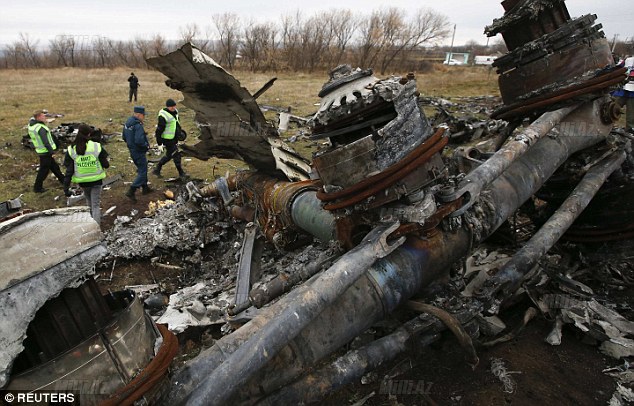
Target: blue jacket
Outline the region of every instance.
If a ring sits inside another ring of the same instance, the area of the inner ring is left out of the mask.
[[[123,138],[126,142],[128,147],[131,152],[141,152],[146,153],[149,149],[149,144],[142,122],[137,117],[132,116],[127,119],[122,131]]]

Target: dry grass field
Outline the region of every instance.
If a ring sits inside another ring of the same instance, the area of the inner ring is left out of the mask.
[[[24,148],[20,143],[22,136],[26,134],[26,124],[35,109],[46,109],[51,113],[65,114],[48,125],[53,128],[65,122],[84,122],[102,129],[105,133],[120,132],[123,123],[130,114],[134,103],[128,103],[128,83],[129,69],[92,69],[64,68],[62,69],[0,70],[0,104],[4,107],[0,113],[0,202],[20,196],[30,210],[41,210],[65,205],[62,190],[50,174],[44,185],[50,190],[43,194],[32,193],[38,160],[34,151]],[[249,91],[255,92],[272,77],[278,78],[274,86],[257,99],[261,104],[292,108],[295,115],[308,115],[316,111],[317,95],[328,76],[325,72],[311,74],[297,73],[254,73],[241,71],[233,73]],[[497,76],[487,68],[471,67],[450,67],[440,66],[435,71],[417,75],[418,88],[423,95],[448,98],[460,96],[498,95]],[[152,143],[157,114],[167,98],[182,100],[184,95],[164,85],[166,77],[158,71],[138,70],[134,72],[140,79],[139,104],[145,105],[147,112],[145,127]],[[128,151],[119,137],[104,146],[112,157],[109,175],[122,174],[124,181],[116,183],[105,195],[113,197],[124,194],[125,184],[133,179],[135,168],[129,160]],[[185,169],[196,178],[209,179],[243,164],[239,162],[216,160],[204,162],[191,159],[184,163]],[[194,122],[194,112],[183,105],[179,105],[183,127],[189,132],[188,144],[195,144],[198,131]],[[168,164],[165,169],[166,176],[177,174],[173,165]],[[55,156],[60,164],[64,155],[60,152]],[[267,112],[267,117],[274,120],[275,114]],[[150,176],[150,180],[156,184],[157,180]]]

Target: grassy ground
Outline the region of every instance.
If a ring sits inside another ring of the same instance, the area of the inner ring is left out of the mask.
[[[57,119],[48,125],[53,128],[64,122],[84,122],[102,129],[105,133],[120,132],[122,124],[131,113],[133,103],[128,102],[128,69],[85,69],[66,68],[41,70],[0,70],[0,103],[3,107],[0,117],[0,202],[20,196],[29,208],[35,210],[64,206],[63,192],[51,174],[43,185],[50,190],[43,194],[32,193],[38,160],[34,152],[21,146],[21,137],[27,133],[26,124],[35,109],[46,109],[52,113],[62,113],[65,117]],[[279,78],[274,86],[257,99],[262,104],[284,107],[290,106],[295,114],[305,116],[316,111],[319,100],[317,95],[327,77],[326,73],[305,74],[299,73],[264,73],[236,72],[235,76],[253,93],[272,77]],[[441,67],[431,73],[417,74],[418,88],[422,94],[449,98],[457,96],[497,95],[497,76],[486,68]],[[166,77],[158,71],[135,71],[140,80],[138,104],[143,104],[148,112],[145,128],[152,136],[157,114],[167,98],[182,100],[182,94],[164,85]],[[134,178],[135,169],[129,158],[125,144],[118,138],[105,146],[111,157],[110,175],[121,174],[127,183]],[[237,161],[213,160],[203,162],[192,159],[184,162],[185,169],[197,178],[209,179],[243,165]],[[193,120],[194,112],[179,104],[182,125],[189,133],[188,144],[195,144],[198,131]],[[118,182],[108,193],[124,194],[124,182]],[[168,176],[176,175],[174,165],[168,164],[163,173]],[[275,114],[268,112],[266,118],[275,119]],[[62,161],[63,153],[56,154],[58,162]],[[150,181],[159,182],[151,176]]]

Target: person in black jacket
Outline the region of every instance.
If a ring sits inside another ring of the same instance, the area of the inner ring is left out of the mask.
[[[71,181],[77,183],[82,189],[93,219],[99,224],[101,219],[101,210],[100,206],[102,186],[102,181],[106,176],[105,169],[109,167],[108,154],[101,144],[90,139],[92,128],[85,124],[81,124],[78,128],[78,133],[73,143],[67,150],[64,161],[66,172],[64,180],[64,191],[66,196],[72,195],[69,189]]]
[[[185,131],[181,128],[175,102],[172,98],[166,100],[166,107],[159,112],[158,117],[158,124],[155,133],[155,137],[158,145],[164,145],[166,150],[165,156],[160,159],[157,165],[152,172],[156,177],[161,177],[161,170],[164,165],[172,159],[181,179],[185,180],[189,178],[183,169],[181,163],[181,156],[178,147],[178,141],[185,139],[186,135]]]
[[[135,103],[137,100],[137,95],[138,87],[140,87],[138,77],[134,76],[136,75],[132,71],[130,76],[127,80],[129,83],[129,102],[131,102],[133,96]]]

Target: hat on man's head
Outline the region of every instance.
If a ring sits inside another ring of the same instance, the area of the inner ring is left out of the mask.
[[[40,114],[45,114],[49,111],[41,109],[40,109],[36,110],[35,110],[33,114],[33,118],[37,118]]]
[[[176,106],[176,102],[172,99],[170,98],[166,100],[166,107],[169,107]]]
[[[146,115],[145,114],[145,107],[143,106],[135,106],[134,109],[134,113],[138,113]]]

